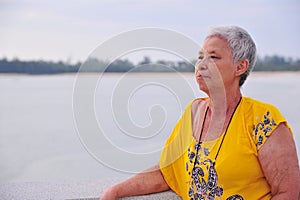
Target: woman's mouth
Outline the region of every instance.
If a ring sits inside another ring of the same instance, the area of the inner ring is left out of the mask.
[[[206,75],[205,75],[201,74],[203,75],[197,75],[196,78],[199,79],[206,79],[211,77]]]

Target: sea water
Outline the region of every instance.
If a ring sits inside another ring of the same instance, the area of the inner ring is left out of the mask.
[[[166,73],[158,74],[137,74],[84,74],[85,79],[98,78],[92,102],[93,114],[97,123],[99,133],[103,134],[112,145],[128,155],[150,156],[146,163],[128,159],[113,153],[102,140],[90,144],[82,140],[88,132],[93,130],[79,131],[77,121],[73,118],[81,114],[81,110],[74,106],[74,87],[78,78],[75,74],[43,76],[15,75],[0,75],[0,182],[65,181],[91,180],[128,177],[140,169],[156,163],[161,149],[184,109],[186,103],[194,98],[206,96],[198,89],[193,74],[170,74]],[[277,106],[290,124],[293,130],[299,156],[300,128],[299,122],[300,118],[300,73],[279,73],[253,73],[242,88],[243,95],[265,101]],[[93,152],[92,144],[96,145],[99,152]],[[105,158],[101,160],[97,153],[103,154]],[[87,108],[92,105],[82,105],[83,109]]]

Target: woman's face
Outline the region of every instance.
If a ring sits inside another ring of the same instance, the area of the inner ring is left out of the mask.
[[[196,79],[200,89],[208,94],[215,92],[219,92],[220,89],[224,90],[225,89],[232,86],[236,80],[235,72],[235,68],[232,54],[228,45],[226,41],[217,37],[212,37],[205,40],[202,49],[200,50],[198,60],[195,67],[195,71]]]

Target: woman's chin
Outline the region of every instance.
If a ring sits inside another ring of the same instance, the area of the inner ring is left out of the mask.
[[[206,85],[202,84],[198,84],[199,89],[204,92],[204,93],[209,94],[209,91]]]

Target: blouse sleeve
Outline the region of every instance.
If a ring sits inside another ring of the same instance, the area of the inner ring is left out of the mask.
[[[181,126],[182,116],[174,127],[172,132],[168,139],[166,141],[161,153],[160,159],[159,163],[161,168],[162,168],[166,167],[174,162],[178,157],[179,156],[174,156],[178,153],[176,153],[178,150],[178,143],[179,139],[178,138],[179,130]]]
[[[164,178],[166,182],[169,186],[175,193],[180,194],[180,191],[184,189],[181,185],[183,181],[181,180],[184,178],[180,172],[185,172],[185,165],[182,165],[183,161],[182,162],[183,156],[186,152],[191,140],[192,135],[190,130],[191,126],[190,127],[191,122],[190,117],[191,116],[190,109],[190,103],[187,108],[178,121],[173,130],[170,136],[166,142],[162,150],[159,162],[160,169]]]
[[[253,135],[254,142],[258,151],[263,145],[267,140],[280,123],[284,123],[290,130],[292,134],[292,132],[286,120],[277,108],[272,105],[268,104],[264,104],[266,105],[261,105],[254,108],[254,115],[253,132],[252,137]]]

